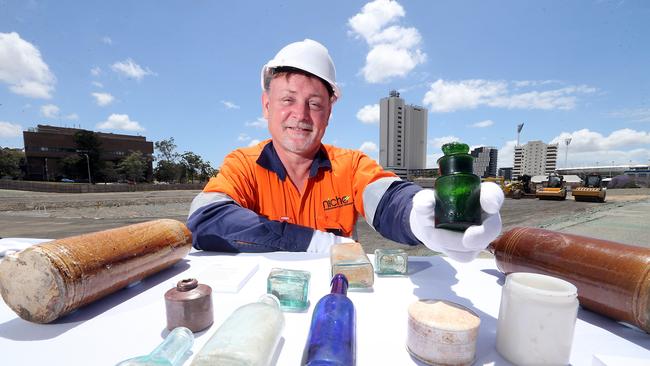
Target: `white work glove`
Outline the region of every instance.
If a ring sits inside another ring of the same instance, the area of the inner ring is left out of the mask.
[[[356,241],[348,237],[338,236],[329,232],[325,232],[317,230],[314,230],[312,238],[306,252],[311,253],[330,253],[330,247],[335,244],[348,243],[353,243]]]
[[[459,262],[468,262],[472,260],[494,240],[501,232],[502,224],[499,212],[504,200],[504,194],[499,186],[491,182],[483,182],[480,187],[480,203],[482,210],[482,224],[471,226],[464,232],[460,232],[443,229],[435,229],[434,224],[434,216],[435,198],[434,191],[429,189],[423,189],[413,197],[413,207],[410,214],[410,226],[413,233],[425,246],[434,251],[440,252]]]

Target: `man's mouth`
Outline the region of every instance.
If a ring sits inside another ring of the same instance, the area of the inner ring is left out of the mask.
[[[285,125],[284,128],[292,131],[299,132],[309,132],[313,131],[313,127],[311,125],[303,123],[300,123],[294,126]]]

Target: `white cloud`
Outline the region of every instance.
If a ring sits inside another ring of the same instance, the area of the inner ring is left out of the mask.
[[[108,93],[104,93],[95,92],[90,94],[95,98],[97,105],[102,106],[106,106],[110,104],[114,101],[114,97],[110,94]]]
[[[221,100],[221,103],[228,109],[240,109],[240,106],[235,104],[235,103],[229,101]]]
[[[471,127],[479,128],[483,128],[488,127],[493,125],[495,123],[491,120],[486,120],[478,122],[477,122],[471,125]]]
[[[625,109],[611,112],[608,114],[610,117],[622,119],[632,122],[650,122],[650,108],[639,108],[637,109]]]
[[[433,147],[434,149],[439,150],[441,149],[442,145],[452,142],[457,142],[461,139],[455,136],[444,136],[442,137],[434,138],[428,141]]]
[[[363,107],[357,112],[356,117],[359,120],[363,123],[370,124],[378,123],[380,120],[380,107],[378,103],[373,105],[367,105]]]
[[[49,104],[41,106],[41,113],[44,117],[49,118],[58,118],[60,114],[60,108],[57,106],[53,104]]]
[[[148,75],[155,75],[152,71],[147,68],[143,68],[131,59],[129,58],[123,61],[114,63],[111,67],[112,70],[118,73],[128,77],[133,78],[139,81],[143,78]]]
[[[404,77],[418,65],[426,61],[426,55],[420,48],[421,36],[418,30],[412,27],[408,28],[397,25],[390,25],[406,15],[403,8],[397,1],[383,0],[375,0],[364,5],[361,12],[352,17],[348,21],[348,25],[351,29],[350,34],[358,38],[363,38],[370,48],[366,58],[366,63],[362,69],[365,80],[370,83],[379,83],[389,80],[394,77]]]
[[[93,67],[90,71],[93,76],[99,76],[102,72],[101,68],[99,67]]]
[[[516,140],[510,140],[505,143],[502,147],[498,149],[497,164],[497,168],[508,167],[514,167],[514,151],[516,144]]]
[[[247,141],[251,140],[251,137],[245,133],[240,133],[237,139],[239,141]]]
[[[264,128],[265,128],[269,125],[264,117],[259,117],[254,121],[247,122],[246,121],[245,126],[249,127]]]
[[[253,139],[253,141],[252,139],[248,145],[249,146],[253,146],[259,144],[261,141],[258,139]]]
[[[0,137],[5,138],[12,138],[21,136],[23,129],[21,125],[9,122],[1,121],[0,122]]]
[[[462,109],[471,109],[483,106],[512,109],[541,109],[545,110],[556,109],[573,109],[577,101],[577,95],[596,92],[595,88],[582,85],[543,91],[529,91],[521,93],[512,93],[509,88],[510,84],[505,81],[495,81],[475,79],[456,81],[447,81],[440,79],[432,84],[423,99],[423,104],[434,112],[450,112]]]
[[[358,150],[365,152],[367,154],[372,154],[378,152],[378,147],[376,143],[368,141],[362,143]]]
[[[10,33],[0,33],[0,81],[8,84],[11,91],[16,94],[32,98],[50,99],[56,82],[56,78],[50,71],[48,66],[43,60],[40,51],[32,44],[22,39],[18,33],[12,32]]]
[[[106,36],[105,35],[102,39],[102,42],[108,45],[112,45],[112,39],[110,37]]]
[[[103,88],[105,86],[101,83],[96,81],[93,81],[92,84],[93,85],[99,88]]]
[[[138,131],[144,131],[145,129],[136,121],[132,121],[127,114],[111,114],[106,121],[98,123],[96,127],[103,130],[115,130]]]

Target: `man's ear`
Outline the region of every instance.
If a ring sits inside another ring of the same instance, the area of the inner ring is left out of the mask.
[[[262,94],[262,106],[264,118],[268,120],[269,116],[268,117],[269,106],[270,100],[268,95],[266,91],[263,91]]]

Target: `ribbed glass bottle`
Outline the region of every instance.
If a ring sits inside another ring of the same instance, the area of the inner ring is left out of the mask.
[[[356,318],[354,305],[347,295],[348,282],[344,274],[336,274],[333,278],[331,284],[331,293],[321,298],[314,308],[310,330],[303,357],[302,365],[313,366],[354,366],[356,361]]]
[[[480,178],[473,173],[473,157],[469,153],[469,146],[463,143],[453,142],[441,146],[445,155],[438,160],[440,176],[435,180],[435,227],[458,231],[465,231],[469,226],[481,224],[480,190]]]
[[[268,366],[272,359],[283,329],[285,321],[278,299],[270,294],[264,294],[259,301],[242,306],[234,311],[217,330],[207,342],[192,361],[191,365],[196,366],[218,365],[223,366]]]

